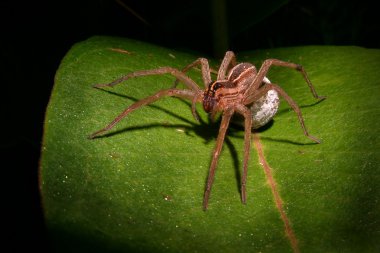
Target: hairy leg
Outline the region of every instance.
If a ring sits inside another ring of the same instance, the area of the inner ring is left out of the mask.
[[[169,89],[165,90],[162,90],[151,96],[145,98],[136,102],[127,108],[120,114],[109,124],[105,127],[93,133],[88,138],[92,139],[114,127],[116,124],[130,113],[135,110],[145,105],[147,105],[156,101],[166,96],[171,96],[189,99],[193,100],[195,95],[193,91],[189,90],[175,89]]]
[[[184,74],[185,73],[191,69],[198,65],[201,65],[202,77],[205,88],[209,87],[208,86],[211,82],[211,77],[209,64],[207,59],[205,58],[199,58],[193,62],[185,67],[181,70]],[[173,87],[175,87],[178,85],[179,79],[176,79]]]
[[[215,172],[220,154],[223,145],[226,132],[229,125],[230,120],[234,112],[235,111],[231,108],[227,108],[223,113],[221,125],[220,126],[216,144],[215,148],[213,152],[212,160],[209,171],[207,183],[206,188],[204,194],[203,207],[205,211],[208,207],[208,202],[214,178]]]
[[[197,84],[191,79],[183,73],[177,69],[169,67],[163,67],[158,69],[146,70],[138,71],[130,73],[124,76],[109,83],[105,84],[98,84],[94,85],[95,88],[108,87],[112,87],[118,84],[131,78],[133,78],[143,76],[155,75],[170,74],[177,78],[177,79],[181,81],[191,90],[199,94],[203,93],[202,92]]]
[[[316,91],[307,74],[303,67],[300,65],[275,59],[266,59],[260,68],[257,74],[255,79],[249,89],[248,88],[244,95],[246,96],[259,88],[268,72],[271,66],[280,66],[294,69],[300,72],[307,83],[313,95],[316,99],[323,99],[326,97],[322,96],[319,96]]]
[[[236,58],[235,54],[231,51],[227,51],[220,66],[218,73],[217,80],[223,80],[226,78],[227,72],[230,66],[235,66],[236,64]]]
[[[252,117],[251,112],[246,106],[242,105],[238,105],[236,109],[237,112],[244,116],[245,120],[245,124],[244,151],[243,170],[241,182],[241,193],[242,203],[246,204],[246,184],[248,169],[248,164],[250,152],[251,137],[252,125]]]

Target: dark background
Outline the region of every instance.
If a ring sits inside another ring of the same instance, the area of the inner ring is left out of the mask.
[[[0,145],[3,164],[2,169],[2,211],[6,213],[2,217],[6,226],[2,226],[5,242],[1,247],[11,247],[11,253],[25,248],[48,252],[50,247],[47,233],[45,229],[38,187],[38,163],[43,129],[44,113],[54,81],[54,75],[61,60],[73,44],[95,35],[107,35],[133,38],[184,51],[193,52],[206,57],[220,57],[227,48],[238,52],[244,50],[305,45],[354,45],[371,48],[380,48],[380,28],[377,8],[369,0],[355,1],[333,0],[310,1],[290,0],[243,1],[193,0],[173,1],[123,0],[33,1],[13,1],[9,0],[0,2],[0,13],[1,35],[0,43],[1,65],[0,79],[3,95],[1,100],[2,136]]]

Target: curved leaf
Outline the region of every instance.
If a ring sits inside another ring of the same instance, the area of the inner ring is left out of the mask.
[[[55,84],[47,111],[41,161],[40,184],[46,221],[52,236],[53,244],[58,251],[177,252],[292,252],[291,247],[265,175],[258,161],[257,152],[252,148],[247,187],[247,205],[240,204],[239,182],[243,151],[243,130],[230,127],[216,174],[208,211],[202,211],[203,191],[219,124],[209,124],[205,113],[198,107],[202,121],[198,123],[191,117],[190,102],[169,97],[135,111],[102,138],[90,140],[86,137],[107,124],[131,103],[164,88],[170,87],[175,79],[170,76],[154,76],[132,79],[115,87],[102,90],[92,88],[92,84],[109,82],[129,72],[166,66],[181,68],[198,57],[126,39],[103,37],[95,37],[74,46],[64,58],[56,75]],[[270,125],[260,132],[266,158],[272,169],[287,214],[301,250],[305,252],[373,252],[380,249],[378,241],[380,228],[379,152],[380,144],[378,135],[380,80],[379,67],[380,51],[353,47],[310,46],[239,53],[238,60],[252,62],[258,65],[266,58],[276,58],[303,64],[318,92],[329,98],[317,104],[300,74],[291,70],[274,67],[268,75],[271,81],[280,84],[300,106],[310,133],[322,139],[324,143],[316,145],[304,136],[294,113],[286,103],[282,103],[278,114]],[[194,70],[188,74],[201,85],[200,71]],[[121,49],[129,51],[123,53],[110,49]],[[219,61],[212,61],[215,69]]]

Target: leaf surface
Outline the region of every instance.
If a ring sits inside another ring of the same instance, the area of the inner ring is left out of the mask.
[[[202,211],[203,192],[219,125],[210,123],[200,104],[196,106],[201,118],[200,124],[193,119],[190,108],[191,102],[173,98],[165,98],[133,112],[103,137],[89,140],[88,135],[108,124],[125,108],[134,102],[173,84],[174,79],[171,75],[142,77],[129,80],[113,88],[93,89],[92,84],[109,82],[132,71],[168,66],[180,69],[201,56],[187,54],[127,39],[104,37],[95,37],[75,45],[65,56],[56,74],[55,83],[46,115],[40,170],[40,184],[46,221],[56,249],[62,252],[72,251],[161,252],[293,252],[262,168],[258,161],[257,152],[252,148],[247,184],[247,205],[241,204],[239,188],[243,154],[243,130],[231,126],[221,155],[207,212]],[[380,51],[355,47],[308,46],[237,53],[238,61],[252,62],[259,66],[265,58],[275,58],[303,64],[319,94],[329,97],[324,101],[317,103],[300,74],[293,70],[275,67],[268,74],[269,80],[280,85],[300,105],[309,133],[323,140],[323,144],[314,144],[304,136],[295,114],[283,100],[275,120],[259,132],[264,150],[301,252],[372,252],[379,250],[380,226],[379,176],[380,160],[379,122],[380,114],[378,99],[380,92]],[[200,70],[193,70],[188,75],[202,86]],[[211,64],[216,70],[220,61],[211,60]],[[129,52],[116,51],[111,49],[121,49]]]

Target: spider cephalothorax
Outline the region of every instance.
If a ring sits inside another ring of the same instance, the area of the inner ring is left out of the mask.
[[[230,70],[226,79],[224,80],[218,80],[210,83],[205,90],[203,97],[203,106],[204,110],[208,113],[214,114],[218,111],[222,111],[226,106],[226,104],[237,103],[242,103],[243,95],[241,92],[241,90],[246,88],[253,80],[257,72],[255,67],[249,63],[240,63],[234,67]]]
[[[90,138],[94,138],[100,134],[109,130],[123,118],[136,109],[140,107],[151,103],[165,96],[172,96],[192,100],[192,115],[198,120],[194,105],[198,102],[202,103],[205,111],[211,114],[212,119],[217,112],[222,112],[221,124],[215,147],[213,154],[204,195],[203,206],[207,210],[209,197],[219,156],[221,151],[227,129],[233,115],[237,114],[241,115],[244,119],[245,134],[244,139],[244,153],[243,170],[241,184],[241,194],[242,202],[246,203],[246,183],[251,137],[251,129],[259,127],[267,122],[273,117],[277,110],[279,100],[278,95],[283,97],[297,114],[300,123],[305,135],[314,141],[320,143],[318,139],[312,136],[307,132],[301,112],[296,103],[277,85],[270,82],[266,75],[269,69],[272,65],[285,67],[294,69],[301,72],[311,91],[314,97],[318,99],[323,99],[324,97],[318,96],[314,88],[302,66],[293,63],[272,59],[265,60],[258,72],[253,64],[247,63],[241,63],[237,64],[234,52],[228,51],[225,56],[218,71],[217,78],[214,82],[211,79],[211,73],[207,59],[203,58],[198,59],[181,70],[175,69],[170,67],[166,67],[150,70],[137,71],[126,75],[108,84],[100,84],[93,86],[98,88],[100,87],[113,86],[121,82],[135,77],[142,76],[164,74],[170,74],[176,77],[175,87],[159,91],[153,95],[136,102],[127,108],[108,125],[104,128],[90,135]],[[196,65],[200,65],[202,70],[202,76],[205,89],[203,90],[191,79],[185,73]],[[184,83],[188,89],[177,89],[176,85],[179,81]]]

